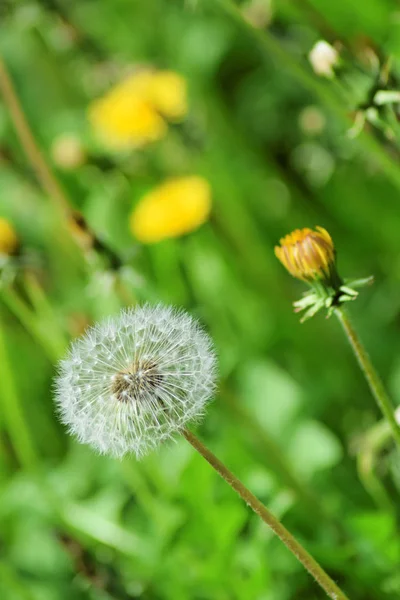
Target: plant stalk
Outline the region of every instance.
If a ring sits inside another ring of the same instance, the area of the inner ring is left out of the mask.
[[[312,576],[329,597],[335,600],[349,600],[346,596],[329,576],[315,560],[292,535],[274,516],[216,456],[191,432],[187,429],[182,432],[184,437],[237,493],[270,528],[279,538]]]
[[[22,146],[27,156],[35,171],[37,177],[44,191],[52,198],[60,211],[64,214],[69,215],[70,209],[68,200],[58,181],[49,167],[43,154],[36,141],[25,115],[6,66],[0,55],[0,91],[7,106]]]
[[[10,362],[3,323],[0,319],[0,358],[2,387],[1,392],[1,403],[5,421],[15,455],[20,465],[30,472],[36,469],[37,465],[37,458],[29,429],[21,406],[17,389]]]
[[[343,328],[356,357],[362,371],[368,383],[370,389],[380,409],[391,428],[391,432],[400,449],[400,427],[395,418],[395,410],[379,376],[372,363],[357,333],[354,328],[348,315],[343,307],[339,307],[335,309],[335,313]]]

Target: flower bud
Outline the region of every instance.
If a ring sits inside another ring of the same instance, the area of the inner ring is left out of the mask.
[[[342,279],[339,275],[336,268],[336,251],[332,240],[328,232],[321,227],[316,227],[316,231],[308,228],[295,230],[280,240],[280,246],[275,247],[275,254],[291,275],[306,282],[311,286],[312,290],[294,303],[295,312],[306,311],[301,320],[303,322],[313,316],[322,309],[327,309],[329,317],[337,306],[356,299],[358,295],[356,289],[370,285],[373,281],[373,277],[358,279]]]
[[[339,58],[337,50],[327,42],[323,40],[319,40],[312,48],[308,56],[310,62],[313,69],[316,74],[330,78],[334,78],[334,67],[338,64]]]
[[[81,141],[78,136],[71,133],[66,133],[57,137],[53,142],[51,146],[51,155],[55,164],[62,169],[67,170],[72,170],[81,166],[85,161],[85,152]]]
[[[324,281],[332,279],[332,273],[336,273],[335,262],[335,251],[332,239],[327,231],[321,227],[317,227],[315,232],[309,228],[299,229],[289,234],[280,240],[280,246],[275,247],[275,254],[280,261],[293,276],[299,279],[309,282],[321,280]]]

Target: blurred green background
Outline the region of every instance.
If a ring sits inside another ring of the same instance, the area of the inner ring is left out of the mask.
[[[121,462],[97,455],[68,436],[54,414],[52,383],[56,363],[69,341],[92,322],[136,301],[162,301],[184,307],[203,322],[215,341],[219,357],[220,389],[197,433],[304,544],[353,600],[400,599],[400,556],[399,517],[400,461],[337,321],[319,315],[301,326],[291,306],[305,287],[289,276],[273,255],[274,244],[293,228],[320,225],[329,230],[337,246],[339,270],[344,277],[375,276],[375,282],[348,308],[396,404],[400,402],[400,209],[400,144],[397,104],[374,105],[376,90],[395,90],[400,76],[400,8],[396,0],[280,0],[255,0],[235,4],[227,0],[74,0],[0,1],[0,49],[34,135],[73,208],[81,212],[101,243],[84,253],[74,242],[54,199],[42,189],[16,135],[7,104],[0,98],[0,215],[11,222],[21,243],[20,255],[4,260],[0,294],[0,591],[2,600],[118,599],[219,600],[314,600],[325,597],[306,572],[182,438],[140,462],[132,458]],[[112,153],[94,141],[86,117],[87,106],[122,78],[130,67],[143,64],[178,72],[188,81],[189,113],[181,124],[171,126],[165,139],[133,152]],[[147,246],[140,245],[129,231],[129,214],[144,192],[172,175],[203,175],[211,184],[213,204],[210,221],[189,235]],[[315,75],[307,56],[319,38],[334,44],[340,57],[334,79]],[[78,165],[69,168],[54,150],[54,143],[67,133],[83,152]],[[351,128],[366,117],[363,132]]]

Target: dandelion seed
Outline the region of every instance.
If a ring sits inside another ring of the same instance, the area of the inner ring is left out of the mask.
[[[72,343],[68,356],[60,363],[60,370],[56,383],[56,400],[62,420],[78,438],[80,442],[90,444],[100,452],[120,457],[129,452],[134,452],[139,458],[178,432],[183,430],[187,423],[200,417],[213,392],[215,384],[215,357],[210,339],[187,313],[168,307],[146,305],[121,312],[118,316],[108,319],[89,329],[83,337]]]

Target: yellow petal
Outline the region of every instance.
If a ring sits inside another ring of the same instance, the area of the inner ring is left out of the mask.
[[[187,114],[187,93],[186,82],[181,76],[174,72],[170,71],[160,71],[154,73],[150,84],[149,93],[149,100],[158,111],[167,118],[173,120],[180,120]]]
[[[167,132],[167,122],[163,119],[181,120],[187,111],[187,102],[186,81],[179,75],[171,71],[158,71],[150,69],[141,69],[130,75],[111,89],[104,97],[93,102],[88,108],[88,117],[95,134],[102,140],[105,145],[117,150],[137,147],[161,139]]]
[[[17,235],[14,229],[7,219],[0,217],[0,254],[11,255],[17,250],[19,243]]]
[[[139,80],[130,78],[115,88],[107,95],[91,104],[88,111],[88,117],[95,134],[103,140],[104,144],[116,149],[126,149],[143,145],[161,138],[166,134],[167,126],[163,118],[148,101],[145,97],[144,91],[148,92],[148,83],[140,78]]]
[[[151,243],[185,234],[197,228],[207,220],[211,207],[211,193],[209,184],[206,180],[198,176],[190,176],[170,179],[145,195],[132,212],[130,223],[131,231],[138,240],[144,243]]]
[[[331,275],[335,260],[335,251],[332,239],[327,231],[321,227],[317,227],[315,232],[309,228],[297,229],[280,240],[280,246],[275,248],[275,254],[280,261],[293,276],[306,281],[318,279],[325,279]]]

